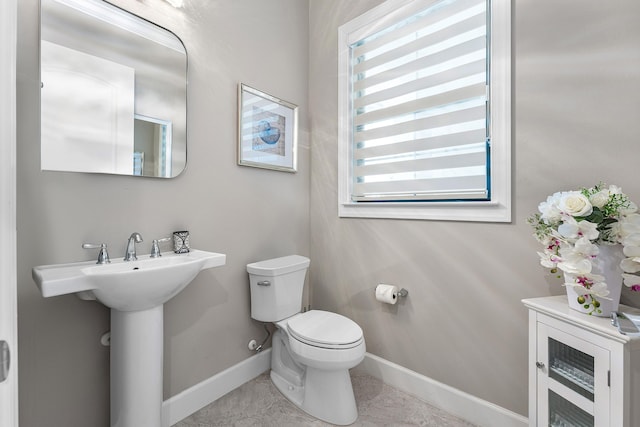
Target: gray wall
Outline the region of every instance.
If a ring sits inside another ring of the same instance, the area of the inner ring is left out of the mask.
[[[349,315],[363,327],[369,352],[518,413],[527,414],[527,314],[520,299],[564,292],[537,263],[537,245],[525,220],[550,193],[592,185],[601,180],[621,186],[637,203],[640,199],[637,166],[640,156],[640,96],[640,27],[636,22],[640,12],[640,3],[632,0],[617,0],[604,7],[597,1],[513,0],[513,222],[509,224],[467,223],[337,218],[337,27],[383,1],[379,0],[311,0],[310,5],[310,59],[309,101],[311,125],[311,211],[312,305]],[[409,297],[395,306],[381,305],[374,300],[373,291],[379,282],[396,284],[409,289]]]
[[[18,116],[18,266],[21,426],[99,427],[108,425],[108,348],[99,345],[100,336],[109,329],[109,311],[98,303],[81,301],[75,295],[43,299],[32,280],[30,269],[36,265],[95,259],[95,252],[81,249],[82,242],[107,242],[113,258],[122,256],[128,234],[138,230],[146,241],[139,246],[140,253],[149,253],[151,241],[175,230],[190,229],[192,247],[227,254],[227,266],[202,272],[192,284],[165,306],[165,399],[251,356],[246,342],[264,337],[261,325],[250,320],[248,282],[245,266],[248,262],[294,253],[309,255],[309,141],[307,101],[308,51],[308,2],[299,0],[187,1],[184,9],[175,10],[162,0],[120,0],[113,2],[174,31],[183,41],[189,53],[189,141],[187,170],[176,179],[167,180],[39,171],[38,0],[19,1]],[[236,166],[237,85],[240,81],[299,105],[299,173],[293,174]]]
[[[514,95],[513,100],[513,223],[501,224],[345,219],[337,219],[337,110],[336,51],[338,26],[382,0],[309,0],[301,0],[187,1],[186,9],[176,12],[159,0],[115,2],[174,30],[184,41],[190,54],[189,89],[189,164],[186,172],[174,181],[45,172],[39,170],[37,35],[37,0],[24,0],[19,3],[18,160],[19,317],[21,426],[102,426],[108,418],[108,350],[99,344],[99,336],[109,328],[106,308],[68,296],[43,300],[29,276],[33,265],[90,259],[95,255],[79,249],[83,241],[107,241],[114,257],[122,255],[126,237],[136,229],[148,242],[175,229],[190,229],[194,247],[228,254],[227,266],[202,273],[186,290],[165,306],[165,398],[247,358],[246,341],[262,336],[261,327],[250,320],[245,263],[266,257],[295,253],[310,254],[313,307],[337,311],[355,319],[363,327],[370,352],[521,414],[526,414],[527,322],[521,298],[561,293],[562,289],[538,265],[535,243],[525,219],[549,193],[604,181],[622,186],[636,201],[640,200],[640,187],[636,182],[640,125],[640,51],[639,2],[615,0],[603,8],[598,0],[519,0],[513,4]],[[294,175],[235,166],[236,85],[238,80],[300,105],[300,172]],[[373,301],[373,289],[378,282],[396,283],[410,290],[409,299],[392,308]]]

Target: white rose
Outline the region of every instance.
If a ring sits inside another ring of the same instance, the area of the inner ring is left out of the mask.
[[[611,194],[623,194],[622,191],[621,187],[619,187],[615,185],[610,185],[608,191]]]
[[[593,210],[592,206],[588,199],[580,192],[575,191],[573,192],[569,192],[563,193],[563,196],[560,200],[558,207],[562,212],[572,216],[583,217],[590,215]]]
[[[594,206],[598,208],[601,208],[606,205],[609,200],[609,191],[607,190],[602,190],[590,196],[589,199],[590,203]]]
[[[541,218],[549,222],[554,222],[560,220],[561,216],[561,213],[558,207],[558,204],[562,193],[557,192],[550,196],[548,196],[546,201],[539,204],[538,209],[541,214]]]

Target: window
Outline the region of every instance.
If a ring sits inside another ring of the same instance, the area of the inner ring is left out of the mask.
[[[510,6],[508,0],[389,0],[339,28],[339,215],[345,217],[407,218],[510,222]]]

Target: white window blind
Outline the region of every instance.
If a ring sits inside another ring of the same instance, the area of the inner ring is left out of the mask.
[[[487,0],[442,0],[428,2],[420,9],[398,19],[383,28],[357,33],[349,40],[351,95],[350,119],[351,133],[351,200],[355,202],[386,201],[490,200],[489,85],[489,56]]]

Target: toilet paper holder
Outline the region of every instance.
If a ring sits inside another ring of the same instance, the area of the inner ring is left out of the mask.
[[[408,290],[404,289],[406,288],[402,288],[398,290],[396,294],[396,297],[407,297],[408,295]],[[375,293],[375,287],[374,289],[374,295]]]

